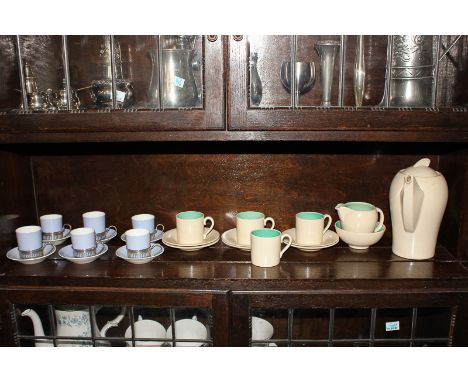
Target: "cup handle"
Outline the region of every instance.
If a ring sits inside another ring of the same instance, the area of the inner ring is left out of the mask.
[[[72,230],[72,226],[69,224],[64,224],[63,226],[63,230],[68,229],[71,231]]]
[[[282,256],[286,250],[290,247],[292,243],[292,239],[290,235],[288,234],[284,234],[282,235],[281,236],[281,243],[284,243],[284,239],[287,238],[288,240],[285,247],[281,250],[280,254],[280,258],[282,258]]]
[[[155,230],[159,230],[160,229],[157,227],[162,227],[160,230],[163,231],[165,230],[165,228],[163,224],[157,224],[155,228],[157,229]]]
[[[326,214],[324,216],[324,220],[328,219],[328,223],[326,225],[323,231],[323,235],[328,230],[332,223],[332,219],[330,215]]]
[[[264,219],[264,227],[266,227],[267,222],[271,222],[272,225],[271,225],[270,229],[273,229],[275,226],[275,222],[273,218],[269,217],[268,217]]]
[[[377,212],[379,216],[379,219],[378,223],[379,223],[373,232],[378,232],[382,228],[384,221],[384,214],[382,210],[380,208],[376,207]]]
[[[117,230],[116,226],[112,225],[106,228],[106,234],[108,233],[110,229],[114,229],[116,232],[117,234]]]
[[[205,217],[204,222],[204,226],[206,225],[207,221],[211,221],[211,225],[208,230],[203,236],[203,239],[207,239],[206,238],[211,231],[213,230],[214,226],[214,222],[213,218],[208,216],[209,217]]]

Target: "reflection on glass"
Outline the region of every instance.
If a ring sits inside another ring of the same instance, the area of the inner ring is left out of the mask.
[[[161,36],[161,53],[162,101],[163,108],[196,107],[201,103],[201,92],[197,85],[194,72],[201,72],[201,62],[196,51],[195,46],[198,36],[184,35],[180,36]],[[156,79],[160,76],[156,52],[151,52],[152,68],[151,81],[149,91],[151,100],[156,100],[159,93]]]

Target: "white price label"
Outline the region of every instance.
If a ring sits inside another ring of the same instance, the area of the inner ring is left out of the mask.
[[[182,88],[184,87],[185,79],[177,76],[175,76],[174,79],[174,85],[178,87]]]
[[[399,331],[400,329],[399,321],[394,321],[396,322],[386,322],[386,328],[385,328],[387,332],[390,331]]]
[[[126,94],[126,93],[122,91],[116,90],[116,100],[119,102],[123,102],[125,100]]]

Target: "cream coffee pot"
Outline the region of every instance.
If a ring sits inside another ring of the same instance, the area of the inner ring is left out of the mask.
[[[428,259],[434,257],[438,233],[448,199],[448,188],[447,183],[443,175],[429,167],[430,159],[425,158],[420,160],[411,167],[398,171],[391,184],[389,197],[392,225],[392,249],[393,253],[403,258],[419,260]]]
[[[92,337],[91,326],[93,324],[94,334],[96,338],[105,337],[107,330],[118,325],[124,317],[126,308],[122,308],[120,314],[113,320],[106,323],[101,330],[98,329],[95,318],[90,319],[89,311],[87,307],[63,307],[54,310],[56,321],[56,333],[57,337]],[[32,321],[35,336],[44,336],[44,329],[39,315],[32,309],[27,309],[20,315],[30,317]],[[57,346],[71,346],[73,347],[92,346],[92,341],[88,340],[66,339],[56,339]],[[54,346],[53,341],[48,339],[36,339],[35,347]],[[101,341],[96,341],[96,346],[109,346],[108,341]]]

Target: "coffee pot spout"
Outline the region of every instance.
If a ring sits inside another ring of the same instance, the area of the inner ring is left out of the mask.
[[[99,333],[101,337],[105,337],[108,330],[113,327],[117,327],[124,317],[126,312],[126,307],[123,307],[120,313],[116,318],[112,320],[107,322],[102,328]],[[139,321],[141,318],[141,316],[139,316]]]
[[[27,309],[21,313],[22,316],[26,316],[31,318],[33,324],[34,336],[38,337],[45,336],[43,326],[40,318],[38,314],[32,309]],[[37,347],[43,347],[47,346],[48,347],[53,346],[53,344],[51,340],[41,339],[37,339],[35,345]]]

